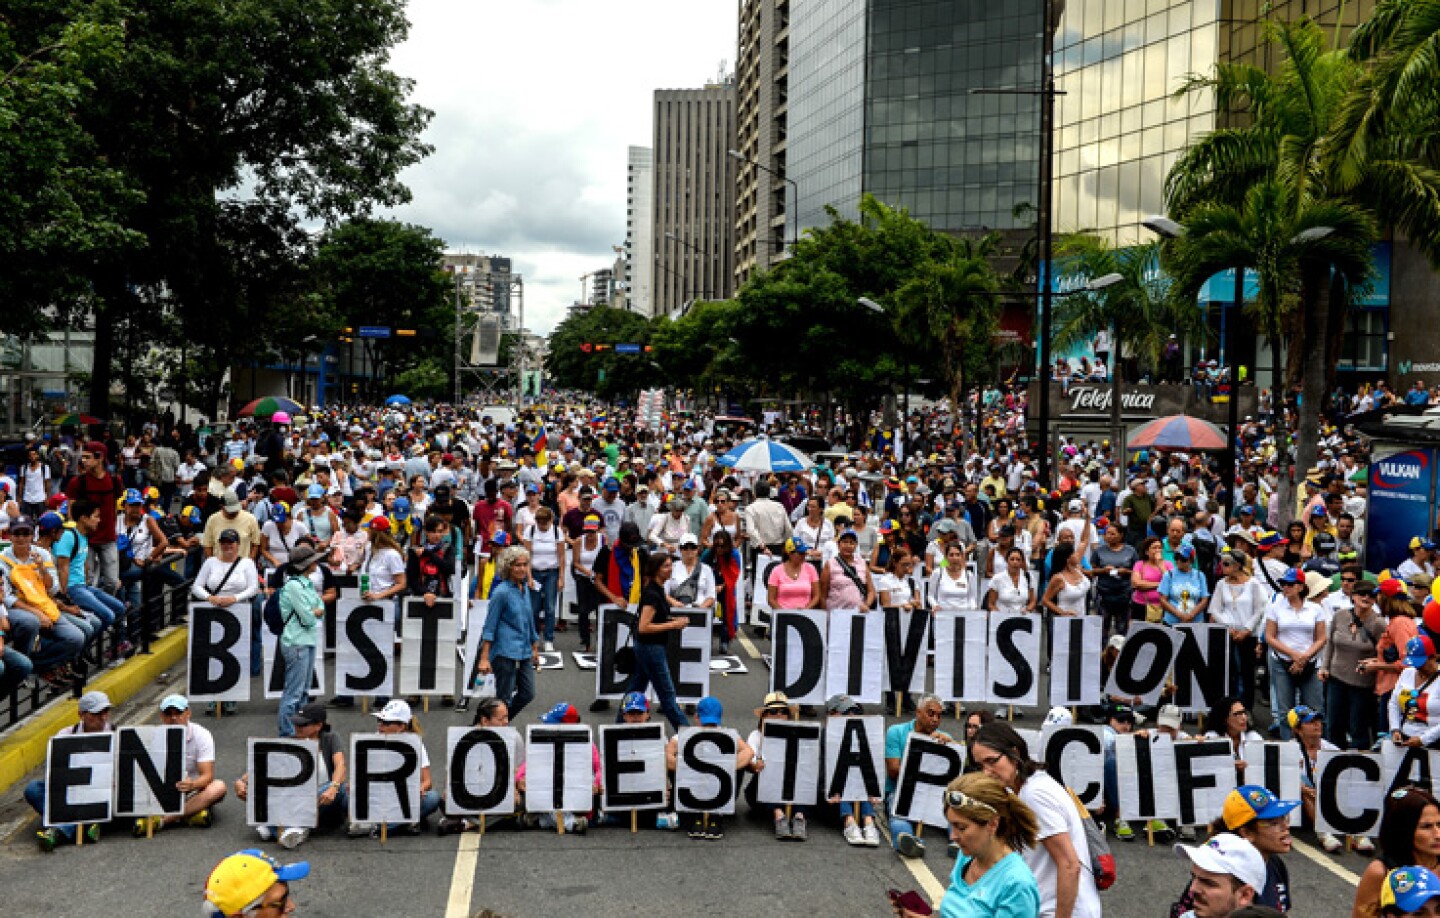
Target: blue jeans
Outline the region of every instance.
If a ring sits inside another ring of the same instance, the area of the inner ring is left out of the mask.
[[[7,641],[5,648],[0,653],[0,694],[7,693],[11,687],[23,682],[33,671],[33,664],[27,656],[12,647]]]
[[[915,835],[915,823],[897,818],[890,814],[888,821],[892,843],[898,851],[898,841],[902,834]],[[893,806],[893,793],[886,798],[886,807],[887,813],[891,813]]]
[[[1326,706],[1326,738],[1343,750],[1348,749],[1368,750],[1375,740],[1374,720],[1376,711],[1375,696],[1372,688],[1349,686],[1332,676],[1325,684]]]
[[[532,604],[540,621],[544,641],[553,643],[556,619],[556,606],[559,568],[549,570],[532,570],[532,575],[539,588],[538,592],[532,592]]]
[[[496,678],[496,697],[504,701],[512,719],[535,698],[535,671],[532,659],[518,660],[501,657],[492,657],[490,661]]]
[[[1279,729],[1281,740],[1289,741],[1293,736],[1285,715],[1298,704],[1304,704],[1317,711],[1324,711],[1324,698],[1323,683],[1319,680],[1316,668],[1311,667],[1308,677],[1304,678],[1290,673],[1288,664],[1271,652],[1268,658],[1272,695],[1272,711]]]
[[[875,812],[873,804],[867,800],[859,802],[857,811],[857,804],[847,801],[843,801],[838,805],[839,813],[842,821],[847,818],[855,818],[857,822],[863,825],[864,820],[875,817]]]
[[[82,610],[81,614],[74,614],[61,611],[61,621],[69,624],[75,628],[82,634],[84,647],[93,643],[104,630],[104,624],[95,614]]]
[[[69,586],[68,592],[74,604],[99,618],[103,628],[109,629],[117,620],[124,622],[126,614],[126,604],[114,596],[88,585]]]
[[[289,645],[282,643],[278,649],[285,666],[283,693],[277,718],[279,736],[283,738],[293,736],[294,730],[291,718],[305,702],[313,676],[316,649],[314,645]]]
[[[635,669],[627,692],[644,692],[653,684],[663,712],[676,731],[690,724],[677,702],[676,692],[671,676],[664,644],[648,644],[637,641],[633,644],[635,656]],[[623,719],[623,712],[617,715],[616,721],[620,723]]]
[[[45,780],[36,780],[29,783],[24,790],[24,799],[43,820],[46,790],[47,786]],[[74,824],[69,824],[50,827],[58,831],[68,842],[74,842],[77,828]]]
[[[86,639],[85,632],[63,615],[49,630],[41,631],[37,615],[29,611],[11,608],[8,612],[12,632],[6,646],[13,645],[28,656],[35,671],[45,672],[78,656],[85,647]],[[37,634],[41,641],[39,649],[31,653]]]
[[[441,795],[432,789],[421,794],[419,818],[422,822],[439,809],[442,801]],[[393,832],[398,831],[406,825],[402,823],[388,824],[388,831]]]
[[[263,647],[262,643],[263,611],[266,596],[262,589],[251,601],[251,633],[250,650],[251,676],[255,677],[263,675]]]

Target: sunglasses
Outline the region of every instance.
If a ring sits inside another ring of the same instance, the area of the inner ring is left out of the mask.
[[[971,797],[960,791],[947,791],[944,795],[945,805],[950,809],[975,811],[986,815],[986,818],[992,818],[999,814],[997,810],[988,804]]]

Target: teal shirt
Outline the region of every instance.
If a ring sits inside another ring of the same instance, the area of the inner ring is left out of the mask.
[[[310,578],[306,576],[292,576],[287,578],[280,592],[280,608],[284,626],[280,639],[281,645],[296,646],[315,646],[317,642],[317,612],[323,610],[323,604]]]
[[[958,858],[952,873],[950,885],[941,901],[939,913],[942,918],[1039,918],[1041,902],[1037,883],[1028,866],[1019,854],[1012,852],[1001,859],[972,886],[966,883],[964,877],[965,871],[972,858],[963,855]]]

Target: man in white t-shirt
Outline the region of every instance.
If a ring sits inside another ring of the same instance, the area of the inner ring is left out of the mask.
[[[146,835],[148,827],[153,831],[182,824],[198,828],[209,828],[213,823],[212,808],[225,798],[227,791],[227,783],[215,777],[215,745],[213,737],[206,728],[191,722],[191,711],[188,699],[179,694],[170,694],[163,699],[160,705],[162,723],[166,726],[182,726],[185,730],[185,754],[184,777],[177,787],[186,795],[182,815],[166,817],[154,816],[137,819],[133,834],[138,837]]]

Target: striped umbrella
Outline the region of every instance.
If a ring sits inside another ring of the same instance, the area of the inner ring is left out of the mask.
[[[283,412],[293,417],[304,413],[304,408],[298,403],[286,397],[272,396],[266,396],[249,402],[236,413],[239,417],[252,416],[258,418],[269,418],[278,412]]]
[[[55,426],[76,425],[74,426],[103,424],[104,421],[91,415],[71,413],[56,417],[52,422]]]
[[[1161,450],[1224,450],[1227,446],[1227,439],[1224,433],[1214,425],[1199,419],[1183,415],[1175,415],[1156,419],[1141,426],[1128,437],[1126,444],[1128,448],[1149,448]]]
[[[772,441],[765,437],[759,437],[740,443],[718,459],[718,464],[738,471],[761,472],[797,472],[807,470],[814,466],[813,461],[801,451],[787,445]]]

